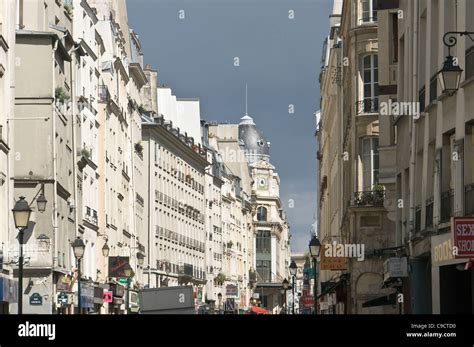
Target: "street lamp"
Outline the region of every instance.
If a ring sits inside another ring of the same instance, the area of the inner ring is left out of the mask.
[[[36,200],[37,204],[38,211],[42,213],[46,210],[47,199],[45,197],[43,191],[38,197]]]
[[[312,238],[309,244],[309,248],[310,254],[312,258],[313,264],[313,270],[314,286],[313,290],[314,294],[314,306],[315,314],[317,314],[317,292],[316,271],[316,263],[320,253],[320,250],[321,244],[315,233]]]
[[[19,241],[19,272],[18,295],[18,314],[22,314],[23,285],[23,241],[24,231],[27,229],[30,217],[32,211],[29,206],[27,202],[22,195],[17,202],[12,210],[14,219],[15,226],[19,231],[18,239]]]
[[[285,278],[282,283],[282,288],[284,292],[285,302],[285,312],[286,314],[288,310],[287,307],[287,292],[289,285],[289,281]]]
[[[123,271],[124,271],[125,276],[127,279],[127,289],[126,300],[125,309],[128,315],[129,311],[129,295],[130,281],[134,273],[132,267],[127,263],[124,267]]]
[[[448,55],[445,60],[442,68],[438,73],[439,78],[443,94],[445,92],[452,94],[458,90],[460,85],[461,75],[463,71],[460,67],[457,62],[451,54],[450,49],[457,44],[457,40],[456,35],[463,36],[468,36],[474,42],[474,38],[470,36],[474,33],[474,32],[456,32],[452,31],[450,32],[446,32],[443,37],[443,42],[446,47],[448,47]]]
[[[292,299],[293,297],[292,306],[292,313],[294,316],[295,312],[295,279],[297,271],[297,266],[295,261],[293,259],[289,267],[290,274],[292,277]]]
[[[137,255],[138,263],[141,267],[143,265],[145,256],[142,253],[138,252]]]
[[[459,88],[461,78],[462,70],[458,65],[454,63],[454,59],[450,54],[446,59],[443,64],[443,68],[439,72],[439,78],[443,94],[445,91],[449,94],[456,92]]]
[[[78,314],[81,314],[81,270],[80,268],[81,264],[81,260],[83,257],[85,250],[85,245],[83,241],[80,237],[77,237],[71,244],[76,259],[77,265],[78,277],[77,275],[78,281]]]
[[[109,245],[108,247],[107,241],[102,248],[102,253],[105,258],[107,258],[109,254],[110,250]]]

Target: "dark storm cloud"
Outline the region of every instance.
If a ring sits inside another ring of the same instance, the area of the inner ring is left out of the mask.
[[[281,197],[288,216],[293,236],[292,251],[305,251],[314,217],[316,184],[315,179],[315,150],[313,113],[319,108],[318,74],[320,70],[321,48],[329,27],[329,15],[332,5],[331,0],[128,0],[129,25],[140,35],[146,62],[158,70],[158,81],[172,87],[175,94],[180,97],[198,97],[201,101],[201,114],[204,119],[237,123],[245,111],[245,83],[249,84],[249,113],[271,143],[271,161],[276,167],[281,179]],[[240,67],[234,67],[234,57],[240,58]],[[289,104],[294,105],[294,114],[288,114]],[[288,206],[289,198],[294,200],[294,209]],[[294,11],[294,19],[289,19],[289,11]],[[180,10],[184,10],[184,19],[179,18]]]

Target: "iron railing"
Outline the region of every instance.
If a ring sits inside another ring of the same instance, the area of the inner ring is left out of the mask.
[[[355,192],[354,195],[354,205],[357,206],[383,206],[384,201],[385,197],[385,191],[383,190],[374,190],[372,191],[365,191]]]
[[[356,115],[367,113],[374,113],[378,112],[379,106],[378,98],[371,98],[362,100],[356,102]]]

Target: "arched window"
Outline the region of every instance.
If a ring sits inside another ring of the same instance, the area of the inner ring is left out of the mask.
[[[265,207],[261,206],[257,208],[257,220],[260,221],[267,221],[267,209]]]

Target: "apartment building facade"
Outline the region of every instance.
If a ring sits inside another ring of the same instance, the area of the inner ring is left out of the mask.
[[[7,293],[14,292],[17,287],[17,282],[13,276],[13,270],[10,258],[8,255],[10,249],[15,250],[18,246],[9,245],[10,233],[15,233],[11,218],[11,210],[13,206],[14,191],[11,175],[14,162],[13,151],[13,139],[14,133],[9,129],[13,121],[15,102],[14,96],[15,70],[15,35],[17,12],[17,5],[16,1],[4,1],[0,6],[0,119],[0,236],[0,242],[1,246],[0,251],[0,285],[9,290],[3,290],[3,294],[0,298],[0,313],[8,313],[10,304],[17,300],[16,295],[7,295]]]
[[[473,178],[472,161],[473,155],[472,126],[473,122],[472,103],[474,63],[473,59],[474,43],[470,36],[456,36],[457,43],[450,49],[443,41],[444,33],[474,31],[472,20],[474,5],[471,1],[400,1],[398,11],[404,15],[398,22],[398,79],[397,100],[405,102],[419,102],[420,114],[399,115],[395,116],[397,167],[397,196],[406,203],[397,212],[397,243],[406,247],[412,271],[408,280],[409,288],[404,295],[410,299],[408,309],[413,313],[473,313],[473,270],[467,266],[468,257],[453,255],[454,237],[452,218],[472,217],[474,197],[472,191]],[[451,92],[444,92],[438,73],[448,55],[455,56],[462,71],[459,89]],[[439,253],[439,249],[444,247],[446,251]]]
[[[74,123],[71,116],[73,107],[71,100],[73,85],[72,76],[71,53],[74,43],[72,36],[72,19],[60,2],[48,1],[46,3],[28,2],[19,8],[18,23],[20,29],[16,31],[16,55],[15,120],[10,130],[19,135],[13,145],[17,155],[13,172],[15,200],[20,196],[24,196],[31,205],[34,212],[28,228],[25,232],[24,247],[25,260],[23,275],[23,287],[26,293],[37,293],[45,299],[42,305],[30,305],[29,295],[23,293],[23,313],[56,313],[55,288],[57,283],[61,282],[75,264],[70,251],[70,243],[76,238],[78,221],[75,214],[74,163],[73,153],[75,146],[73,139]],[[35,199],[42,193],[48,201],[44,213],[35,210]],[[9,240],[11,245],[17,244],[16,233],[11,233]],[[49,26],[54,23],[54,29]]]
[[[322,311],[341,313],[395,313],[393,304],[380,304],[382,297],[395,298],[396,288],[382,288],[384,282],[383,264],[394,246],[394,223],[387,210],[394,202],[392,198],[389,174],[380,170],[383,161],[391,156],[385,152],[381,155],[381,139],[386,139],[385,119],[379,119],[379,57],[386,54],[379,50],[377,35],[378,31],[378,18],[376,1],[335,2],[332,19],[330,35],[327,40],[321,77],[321,93],[322,99],[320,129],[320,151],[319,155],[320,169],[320,230],[323,243],[348,244],[365,248],[363,257],[347,257],[337,264],[321,264],[320,298]]]
[[[242,197],[250,203],[252,212],[246,214],[246,237],[242,241],[247,251],[247,261],[248,277],[244,282],[247,287],[248,297],[257,293],[261,304],[268,309],[276,313],[280,311],[283,303],[280,291],[282,280],[288,277],[289,255],[289,229],[279,196],[279,177],[274,167],[269,162],[269,146],[262,133],[256,126],[251,116],[245,115],[238,124],[223,124],[211,123],[209,127],[209,135],[221,155],[223,161],[231,173],[240,178],[240,186]],[[252,278],[252,274],[256,274],[256,278]]]

